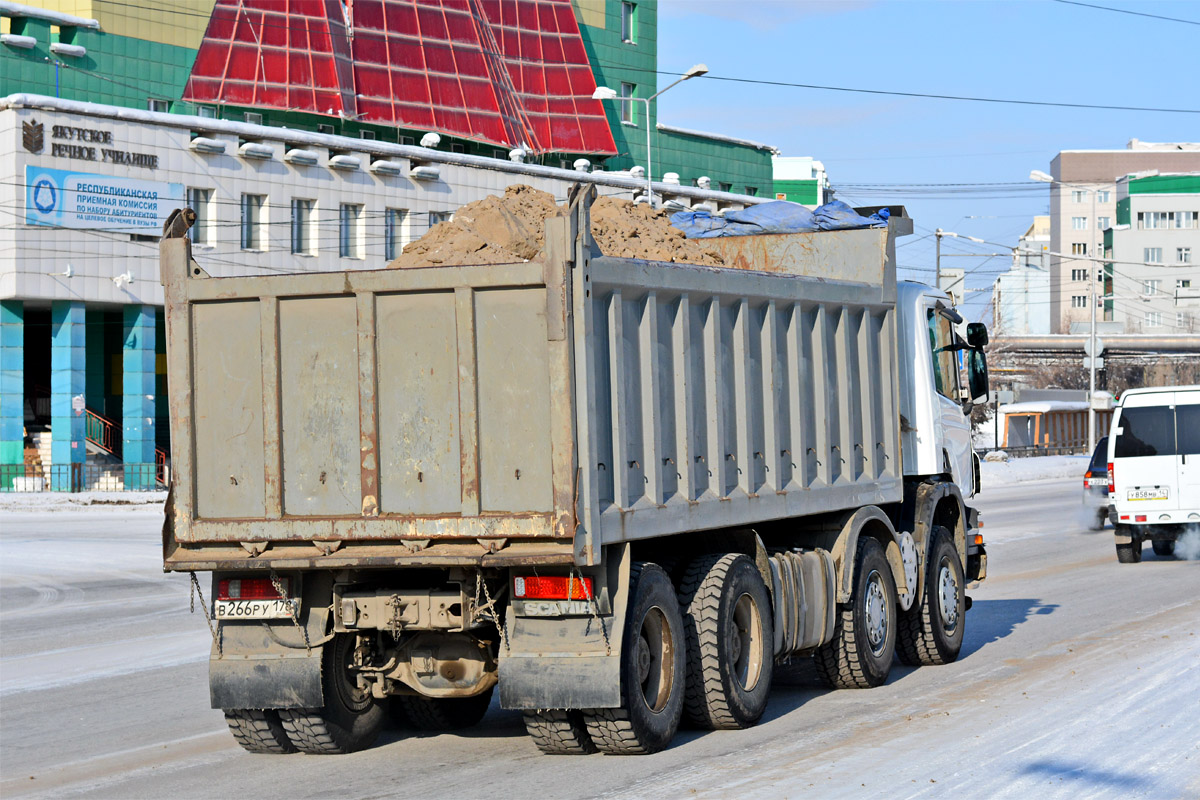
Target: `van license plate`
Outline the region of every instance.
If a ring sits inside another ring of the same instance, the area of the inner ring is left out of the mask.
[[[292,604],[297,602],[293,599],[285,600],[280,599],[268,600],[216,600],[215,615],[217,619],[263,619],[290,618],[292,614]]]
[[[1153,487],[1151,488],[1134,488],[1128,490],[1128,500],[1133,501],[1148,500],[1146,501],[1163,500],[1168,500],[1168,491],[1166,487]]]

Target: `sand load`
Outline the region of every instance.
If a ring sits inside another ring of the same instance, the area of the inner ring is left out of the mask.
[[[525,185],[515,185],[507,188],[503,197],[490,196],[460,208],[451,221],[439,223],[421,238],[409,244],[388,266],[398,268],[511,263],[536,259],[544,247],[546,219],[567,214],[567,205],[557,206],[552,195]],[[604,197],[595,201],[591,208],[592,234],[601,251],[608,256],[715,266],[724,266],[724,258],[703,240],[690,240],[679,230],[670,225],[669,212],[618,198]]]

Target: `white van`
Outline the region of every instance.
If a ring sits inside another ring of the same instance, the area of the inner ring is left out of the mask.
[[[1115,526],[1117,559],[1124,564],[1140,562],[1143,542],[1149,538],[1157,555],[1167,556],[1174,552],[1176,539],[1190,526],[1200,527],[1200,386],[1133,389],[1123,395],[1113,418],[1108,447],[1110,519]]]

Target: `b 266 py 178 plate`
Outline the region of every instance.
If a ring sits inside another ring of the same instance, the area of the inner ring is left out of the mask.
[[[220,599],[215,602],[215,617],[219,619],[262,619],[291,618],[293,605],[298,602],[294,599],[248,600],[239,599],[235,600]]]

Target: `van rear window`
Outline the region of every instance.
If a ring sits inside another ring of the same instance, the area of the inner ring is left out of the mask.
[[[1164,406],[1151,407],[1127,407],[1122,410],[1119,423],[1120,432],[1115,436],[1114,457],[1174,456],[1176,452],[1176,422],[1174,409]]]
[[[1200,404],[1190,404],[1176,406],[1178,451],[1179,455],[1200,455]]]

